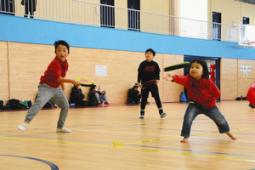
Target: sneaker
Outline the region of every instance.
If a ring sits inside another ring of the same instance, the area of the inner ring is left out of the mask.
[[[139,119],[144,119],[144,115],[140,115]]]
[[[165,118],[167,114],[165,113],[161,113],[160,116],[160,118],[163,118],[161,119]]]
[[[62,128],[57,128],[56,132],[59,133],[72,133],[72,130],[64,127]]]
[[[28,128],[29,124],[24,122],[24,123],[21,124],[17,126],[17,129],[23,131],[24,131]]]

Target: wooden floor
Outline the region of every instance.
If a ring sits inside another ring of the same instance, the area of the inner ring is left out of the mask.
[[[74,133],[68,134],[55,134],[55,128],[59,110],[42,110],[25,133],[16,130],[16,126],[22,121],[26,112],[0,112],[0,169],[3,170],[58,170],[99,170],[134,170],[138,169],[149,170],[200,170],[210,169],[215,170],[251,170],[255,169],[255,109],[251,109],[247,106],[247,102],[222,102],[219,106],[230,124],[232,131],[239,139],[234,142],[230,140],[224,135],[219,135],[216,127],[213,122],[203,115],[199,116],[194,122],[190,140],[190,144],[183,144],[179,143],[182,120],[186,105],[184,104],[165,104],[164,109],[168,113],[168,117],[164,120],[160,120],[157,111],[156,107],[153,103],[147,106],[145,120],[138,120],[139,107],[135,106],[116,106],[100,108],[70,109],[69,116],[66,125],[72,129]]]

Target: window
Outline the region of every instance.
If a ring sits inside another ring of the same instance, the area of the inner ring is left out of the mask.
[[[102,27],[106,27],[113,28],[115,27],[115,15],[114,0],[101,0],[100,11],[100,22]]]
[[[140,0],[128,0],[128,29],[131,30],[136,31],[140,31]]]
[[[15,11],[14,4],[14,0],[0,0],[0,13],[14,15]]]
[[[221,13],[217,12],[213,12],[212,15],[213,26],[212,33],[213,34],[212,37],[213,40],[221,40]]]
[[[250,23],[249,17],[243,17],[243,24],[246,25]]]

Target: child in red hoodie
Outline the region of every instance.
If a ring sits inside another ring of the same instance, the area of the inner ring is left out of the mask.
[[[247,100],[249,101],[249,105],[251,108],[255,108],[255,82],[253,82],[250,87],[247,94]]]
[[[230,129],[228,124],[226,120],[222,114],[218,109],[216,105],[216,99],[220,97],[220,93],[218,89],[215,85],[209,78],[209,73],[207,65],[204,61],[200,60],[193,60],[191,63],[188,76],[183,76],[175,75],[173,76],[169,75],[164,79],[175,82],[184,86],[187,90],[188,97],[190,102],[186,111],[184,118],[181,135],[183,138],[180,143],[187,143],[190,135],[191,127],[193,121],[198,114],[203,114],[207,116],[215,122],[218,128],[220,133],[226,133],[233,141],[237,139],[230,133]]]

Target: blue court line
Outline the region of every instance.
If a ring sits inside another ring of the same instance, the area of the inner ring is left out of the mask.
[[[59,170],[58,166],[53,163],[49,161],[33,157],[25,156],[11,155],[0,154],[0,157],[11,157],[16,158],[27,159],[36,161],[47,165],[52,169],[50,170]]]

